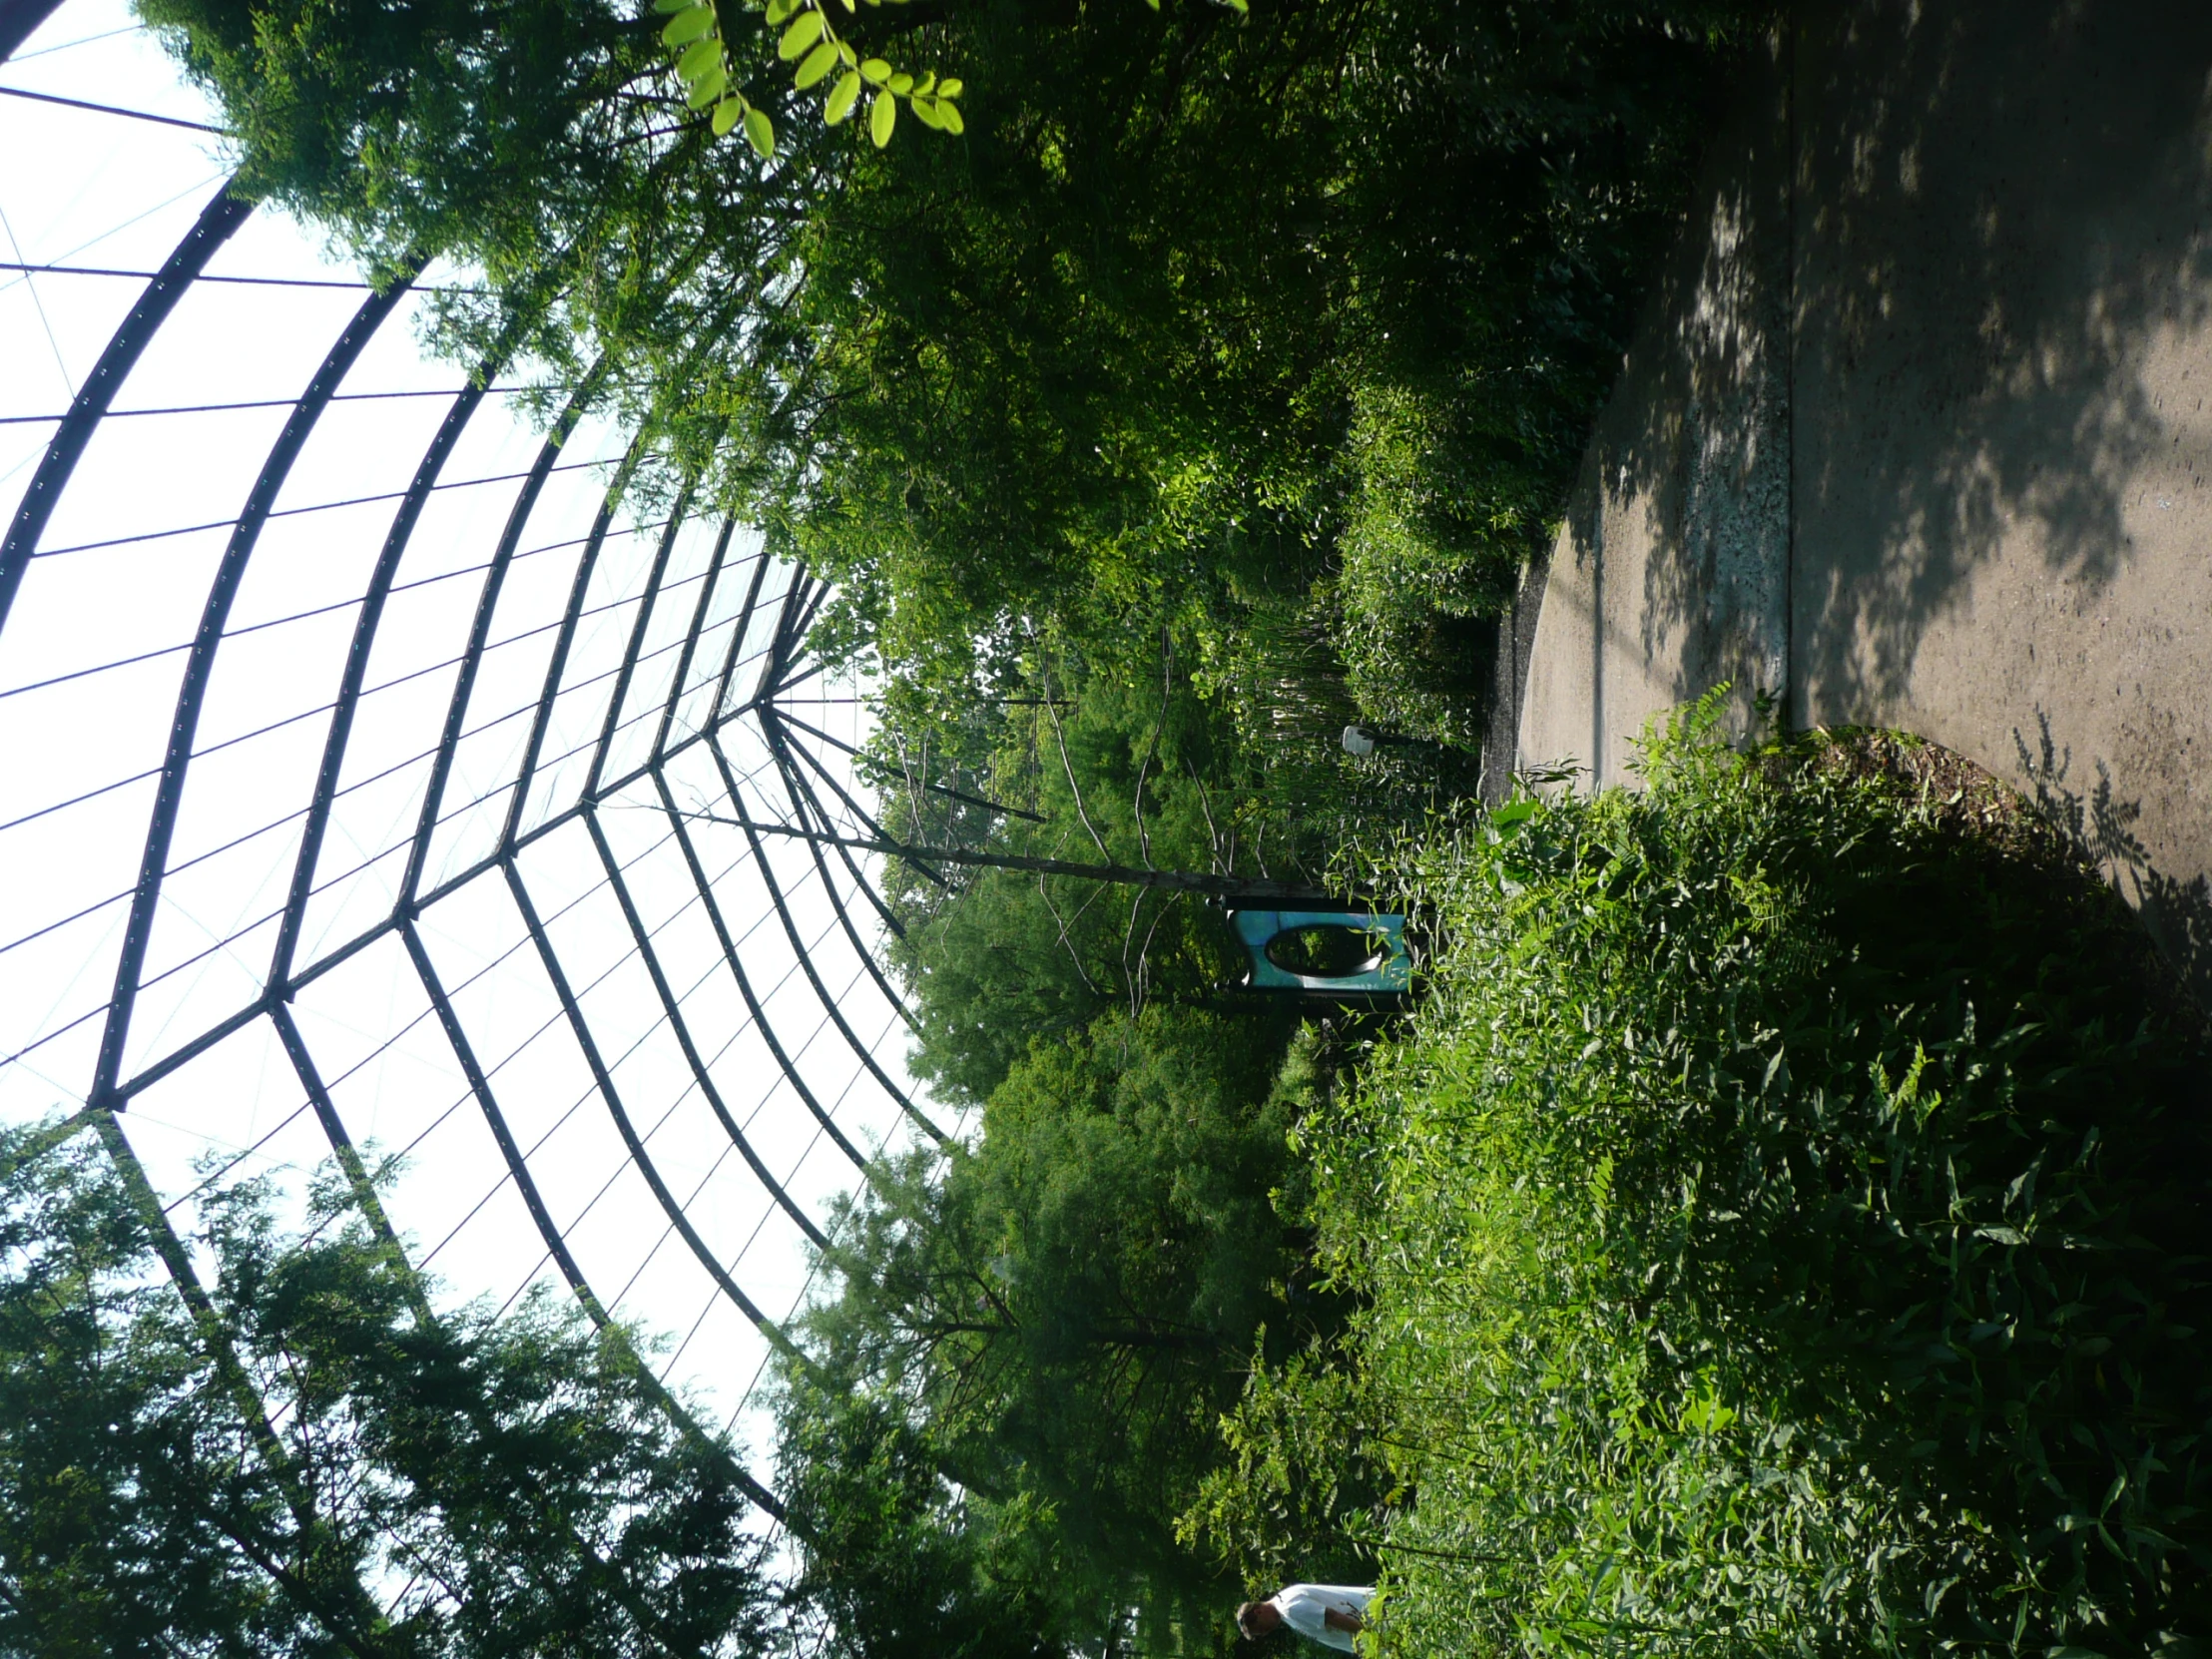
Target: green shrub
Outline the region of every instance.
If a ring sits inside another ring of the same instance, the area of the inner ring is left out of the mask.
[[[1257,1380],[1229,1428],[1232,1459],[1185,1525],[1231,1546],[1255,1575],[1347,1531],[1373,1533],[1382,1560],[1384,1652],[1829,1653],[2176,1653],[2212,1623],[2212,1476],[2200,1440],[2212,1412],[2212,1289],[2204,1260],[2208,1053],[2200,1024],[2166,990],[2118,902],[2017,814],[2002,834],[1961,833],[1943,804],[1826,742],[1745,758],[1716,743],[1712,704],[1646,754],[1647,792],[1517,804],[1410,849],[1397,867],[1436,931],[1426,999],[1403,1038],[1373,1053],[1360,1086],[1303,1125],[1327,1261],[1366,1309],[1338,1345]],[[1372,1517],[1329,1491],[1361,1470],[1390,1494]]]

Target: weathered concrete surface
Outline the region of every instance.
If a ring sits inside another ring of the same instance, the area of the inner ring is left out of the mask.
[[[2200,989],[2212,986],[2212,7],[2147,0],[1857,0],[1808,13],[1781,47],[1784,94],[1761,90],[1710,166],[1705,196],[1598,431],[1544,588],[1520,729],[1522,763],[1597,756],[1600,781],[1617,782],[1624,745],[1646,718],[1724,678],[1786,690],[1794,724],[1877,724],[1917,731],[2045,796],[2080,831]],[[1764,185],[1774,154],[1788,158],[1779,206]],[[1782,448],[1780,503],[1769,461]]]
[[[1649,719],[1728,681],[1743,719],[1758,692],[1782,692],[1788,629],[1788,91],[1779,43],[1761,81],[1711,147],[1689,229],[1672,256],[1633,340],[1619,381],[1598,423],[1550,561],[1529,662],[1519,736],[1524,763],[1550,765],[1572,757],[1605,784],[1623,781],[1632,742]]]

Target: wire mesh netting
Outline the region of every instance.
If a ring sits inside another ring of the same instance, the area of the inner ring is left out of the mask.
[[[872,834],[850,753],[866,736],[865,704],[807,654],[822,587],[766,556],[752,531],[696,512],[679,479],[641,490],[653,459],[576,387],[550,430],[525,418],[528,365],[484,364],[473,377],[420,349],[414,319],[449,270],[376,293],[297,226],[229,194],[212,114],[118,0],[72,0],[0,14],[0,1122],[110,1111],[181,1232],[208,1191],[241,1178],[298,1185],[337,1150],[401,1160],[383,1201],[413,1260],[458,1297],[509,1303],[541,1281],[667,1338],[654,1363],[667,1382],[738,1423],[778,1326],[807,1294],[808,1244],[873,1151],[940,1130],[903,1082],[904,1011],[875,958],[885,917],[864,854],[776,829]]]

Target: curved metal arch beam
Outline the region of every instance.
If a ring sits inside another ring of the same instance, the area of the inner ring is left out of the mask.
[[[375,639],[397,568],[408,546],[432,487],[471,418],[477,411],[506,353],[487,357],[466,387],[457,394],[427,448],[400,503],[371,574],[353,632],[282,916],[268,981],[274,987],[288,979]]]
[[[403,913],[414,907],[429,847],[439,821],[439,811],[461,738],[467,710],[487,646],[494,615],[515,550],[559,454],[592,399],[608,364],[603,357],[587,371],[546,437],[521,486],[486,571],[431,770],[399,893],[397,912]]]
[[[505,853],[495,849],[377,920],[294,971],[282,987],[266,986],[262,995],[136,1073],[114,1090],[118,1099],[127,1099],[167,1077],[258,1017],[276,1000],[295,993],[397,930],[411,916],[496,867]],[[518,851],[553,833],[601,802],[650,777],[658,781],[660,763],[650,761],[605,784],[595,801],[581,800],[521,834],[514,845]],[[663,762],[707,741],[706,730],[686,736],[671,747]],[[695,866],[695,880],[704,880],[703,866]],[[812,1100],[801,1084],[802,1097]],[[726,949],[730,937],[723,931]]]
[[[0,63],[8,60],[60,5],[61,0],[0,0]]]
[[[91,1101],[107,1105],[113,1098],[196,738],[198,724],[227,619],[274,501],[335,390],[363,348],[406,293],[414,269],[384,291],[369,294],[326,353],[267,457],[216,571],[182,680],[168,748],[147,834],[91,1092]]]
[[[603,725],[581,795],[586,799],[592,798],[598,789],[645,640],[661,596],[664,579],[677,537],[687,519],[692,487],[688,480],[679,492],[666,523],[647,578],[638,613],[623,654]],[[558,695],[558,687],[551,688],[544,709],[549,718],[551,698]],[[703,586],[702,607],[711,588],[711,583]],[[658,754],[658,741],[652,753]]]
[[[632,1161],[676,1231],[722,1293],[776,1348],[787,1353],[796,1352],[790,1338],[738,1285],[693,1226],[683,1206],[667,1186],[626,1109],[515,860],[512,855],[501,862],[506,883],[589,1070]]]
[[[0,625],[3,629],[38,543],[86,447],[138,359],[206,265],[254,211],[256,204],[233,195],[228,182],[214,196],[113,334],[47,446],[0,548]]]
[[[822,1105],[779,1038],[743,966],[736,943],[713,891],[713,884],[691,838],[684,819],[664,776],[656,769],[652,777],[726,961],[755,1024],[789,1083],[824,1131],[855,1167],[865,1171],[868,1162]]]
[[[780,687],[784,672],[789,668],[793,637],[791,624],[811,585],[811,578],[801,569],[780,598],[777,618],[753,692],[739,709],[728,711],[731,718],[758,707]]]
[[[518,844],[521,823],[577,629],[599,557],[619,502],[642,456],[642,440],[634,439],[602,499],[578,562],[517,776],[498,846],[510,853]]]
[[[685,681],[691,671],[707,616],[717,590],[736,523],[735,517],[726,517],[717,538],[698,602],[687,631],[658,729],[649,756],[657,764],[664,754],[685,689]]]
[[[597,1329],[621,1331],[582,1272],[548,1209],[490,1087],[489,1082],[421,939],[412,917],[399,920],[398,930],[421,983],[506,1164],[550,1256]],[[736,1482],[757,1505],[783,1523],[787,1518],[782,1502],[738,1463],[702,1428],[633,1352],[632,1358],[658,1403],[683,1429],[719,1455]]]
[[[874,950],[861,938],[824,857],[819,840],[809,835],[807,840],[822,886],[842,929],[876,987],[902,1021],[918,1034],[920,1025],[877,964]],[[832,835],[836,830],[804,777],[786,752],[785,740],[765,705],[760,725],[799,822],[804,826],[813,815]],[[858,889],[866,894],[889,925],[903,932],[852,856],[850,849],[840,843],[834,848]]]
[[[401,1244],[367,1170],[287,1004],[277,1000],[270,1006],[270,1015],[289,1062],[336,1157],[350,1189],[379,1243],[405,1260]],[[419,1289],[419,1283],[410,1265],[407,1270],[408,1284]],[[426,1300],[417,1304],[426,1309]]]
[[[595,811],[584,814],[584,821],[672,1029],[701,1092],[737,1150],[771,1196],[816,1247],[826,1253],[830,1247],[827,1236],[771,1172],[728,1107],[695,1040],[624,875]]]
[[[719,679],[715,698],[709,708],[705,728],[714,728],[733,716],[725,713],[731,684],[739,665],[744,642],[756,612],[760,593],[771,562],[765,548],[756,554],[754,572]],[[656,761],[664,760],[669,752],[664,749],[656,753]]]
[[[913,1103],[911,1097],[890,1078],[867,1046],[861,1042],[822,978],[796,924],[787,899],[744,803],[737,778],[724,753],[717,734],[710,734],[707,747],[721,776],[739,827],[746,836],[774,906],[801,967],[827,1013],[859,1060],[911,1120],[941,1146],[950,1145],[950,1137]]]

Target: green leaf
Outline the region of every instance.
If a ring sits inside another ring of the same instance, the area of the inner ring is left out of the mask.
[[[871,84],[881,86],[889,79],[892,72],[891,67],[884,59],[870,57],[858,65],[858,73]]]
[[[823,35],[827,20],[822,12],[814,10],[808,10],[801,13],[784,32],[778,49],[780,58],[787,61],[797,59],[807,52]]]
[[[942,130],[942,121],[935,99],[917,94],[909,100],[909,107],[914,117],[933,129]]]
[[[727,69],[718,63],[712,70],[690,86],[686,95],[687,104],[694,110],[702,109],[719,99],[728,88],[729,80]]]
[[[767,25],[771,28],[779,27],[798,10],[802,0],[770,0],[766,14]]]
[[[684,51],[677,63],[677,73],[686,83],[695,83],[712,69],[720,66],[722,61],[722,43],[718,37],[708,37],[695,42]]]
[[[773,159],[775,149],[774,129],[769,117],[757,107],[749,107],[744,117],[745,136],[763,160]]]
[[[652,10],[657,13],[668,14],[687,9],[693,4],[695,0],[653,0]]]
[[[742,120],[747,107],[744,100],[739,97],[729,97],[718,103],[713,112],[711,122],[713,134],[718,137],[727,136]]]
[[[924,74],[912,90],[917,95],[926,95],[932,92],[936,81],[935,73],[931,71]]]
[[[801,64],[795,76],[795,85],[798,90],[807,90],[822,81],[838,62],[838,55],[834,43],[823,42],[817,44]]]
[[[958,77],[947,77],[936,89],[936,96],[942,99],[953,99],[959,97],[963,84]]]
[[[1491,815],[1491,825],[1502,840],[1509,838],[1523,828],[1526,822],[1539,811],[1539,805],[1534,799],[1525,798],[1507,804]]]
[[[957,137],[964,132],[964,121],[956,105],[940,101],[937,105],[943,130]]]
[[[851,112],[861,87],[861,79],[857,72],[849,70],[836,81],[826,102],[825,117],[828,124],[836,125],[846,119]]]
[[[878,91],[873,100],[869,117],[869,129],[872,142],[879,149],[886,146],[892,134],[896,119],[897,101],[888,91]]]
[[[714,29],[716,18],[711,7],[695,6],[677,14],[663,30],[662,37],[665,43],[671,46],[680,46],[699,39]]]
[[[905,96],[911,92],[915,84],[913,76],[904,72],[897,72],[892,75],[886,84],[887,89],[895,96]]]

